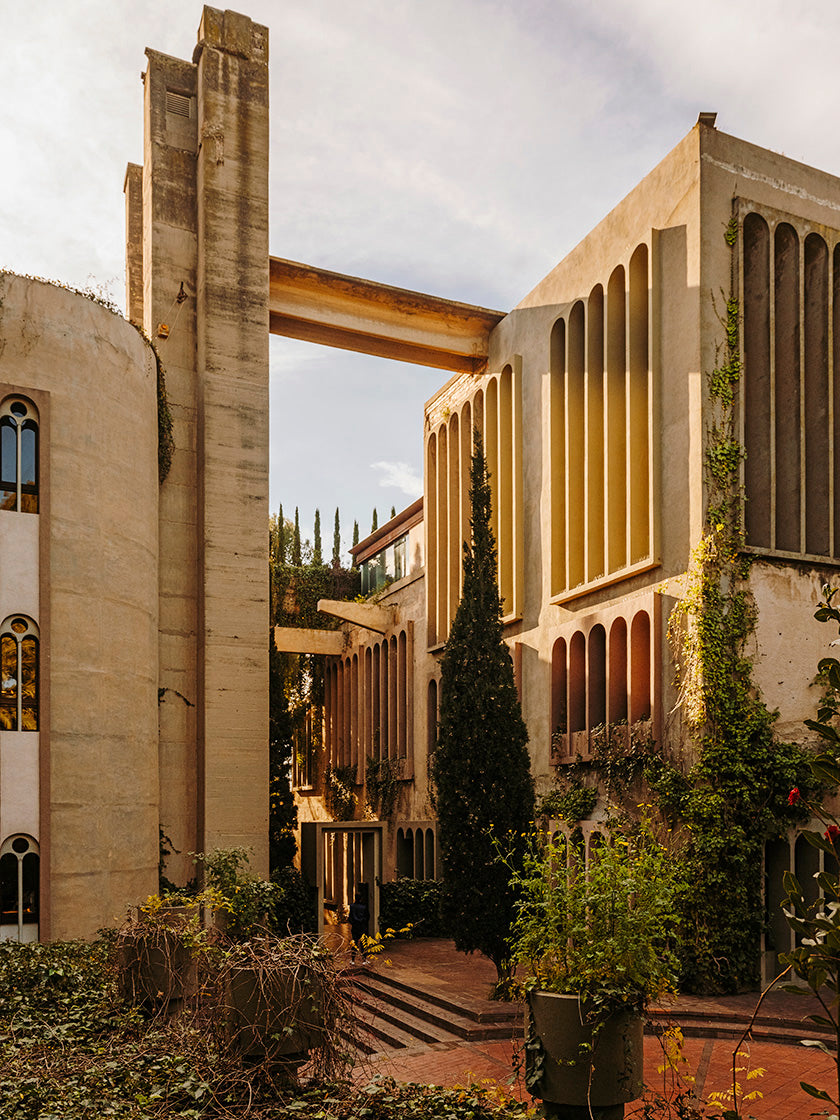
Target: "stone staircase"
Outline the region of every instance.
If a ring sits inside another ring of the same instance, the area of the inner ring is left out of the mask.
[[[751,1016],[738,1011],[729,1011],[719,1008],[700,1009],[694,1010],[679,1005],[670,1009],[650,1009],[646,1033],[659,1033],[672,1023],[678,1024],[686,1037],[739,1039],[750,1022]],[[829,1028],[797,1018],[775,1014],[763,1015],[759,1012],[752,1025],[749,1036],[755,1041],[772,1042],[794,1045],[806,1040],[819,1040],[830,1049],[837,1048],[833,1031]]]
[[[472,1043],[490,1040],[509,1039],[522,1031],[522,1005],[476,1000],[466,995],[457,998],[415,986],[382,972],[364,968],[353,978],[354,998],[361,1026],[360,1048],[367,1054],[445,1044]]]

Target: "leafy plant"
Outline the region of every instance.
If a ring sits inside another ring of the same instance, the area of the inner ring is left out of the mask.
[[[356,782],[356,769],[355,765],[328,767],[325,774],[324,787],[324,794],[325,804],[335,820],[343,821],[353,819],[356,811],[357,801],[354,789]]]
[[[248,850],[239,846],[215,850],[209,854],[195,853],[193,857],[196,863],[204,868],[205,883],[212,895],[204,900],[227,916],[226,931],[233,939],[244,940],[261,930],[265,930],[275,909],[278,899],[279,889],[277,884],[260,878],[248,870],[249,857]]]
[[[439,881],[429,879],[423,880],[403,877],[396,880],[379,884],[380,894],[380,914],[379,923],[381,932],[390,929],[399,930],[410,925],[414,936],[429,937],[449,937],[449,930],[440,913],[441,885]]]
[[[532,830],[520,868],[500,851],[499,857],[508,870],[517,899],[510,939],[512,959],[524,975],[526,987],[578,996],[592,1022],[620,1009],[643,1010],[651,1000],[673,989],[678,975],[678,961],[666,933],[674,921],[674,856],[654,835],[647,814],[630,835],[611,825],[602,843],[592,848],[587,863],[581,850],[561,833],[551,836],[539,830]]]
[[[574,824],[589,817],[593,811],[598,801],[598,791],[597,787],[574,783],[560,789],[553,790],[543,796],[536,808],[536,816],[562,820],[569,824]]]
[[[395,810],[399,793],[402,770],[402,761],[383,758],[366,757],[365,790],[367,802],[370,809],[382,818],[389,819]]]
[[[500,982],[510,973],[508,936],[514,912],[508,867],[494,859],[494,839],[523,834],[533,816],[534,797],[525,727],[516,690],[510,653],[503,640],[501,603],[496,577],[496,549],[490,522],[491,496],[480,437],[476,435],[470,478],[471,544],[464,542],[463,592],[441,660],[441,703],[438,741],[430,762],[436,804],[442,878],[442,916],[453,932],[456,949],[467,952],[478,950],[494,961]]]

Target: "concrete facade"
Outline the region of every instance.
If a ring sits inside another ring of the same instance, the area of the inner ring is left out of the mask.
[[[0,502],[0,860],[18,860],[29,878],[40,856],[40,907],[18,897],[15,923],[4,896],[0,936],[88,935],[156,887],[159,828],[182,854],[169,858],[168,877],[184,883],[194,872],[188,853],[236,844],[252,849],[255,870],[268,871],[268,334],[273,332],[440,367],[453,375],[424,406],[424,495],[354,550],[374,589],[368,603],[323,603],[342,630],[278,632],[278,648],[324,656],[325,703],[294,763],[305,867],[312,868],[324,905],[343,906],[360,880],[436,876],[435,823],[426,769],[439,707],[439,662],[460,595],[462,546],[469,533],[468,474],[474,431],[481,430],[490,472],[504,618],[540,793],[611,724],[676,749],[686,745],[666,630],[705,524],[710,495],[704,467],[715,420],[706,380],[723,346],[720,298],[738,299],[744,374],[738,408],[746,537],[757,609],[755,679],[785,738],[802,739],[815,702],[810,682],[828,636],[811,617],[821,589],[840,566],[840,352],[833,325],[840,308],[840,180],[718,132],[708,116],[507,315],[268,256],[268,31],[238,13],[205,8],[192,61],[146,51],[143,164],[130,164],[125,177],[127,322],[82,296],[20,277],[0,276]],[[170,469],[159,482],[158,356],[164,370],[173,444]],[[803,859],[793,839],[772,851],[772,874]],[[350,791],[351,820],[336,819],[330,781]],[[374,774],[393,782],[393,805],[370,804]],[[26,472],[37,430],[37,487]]]

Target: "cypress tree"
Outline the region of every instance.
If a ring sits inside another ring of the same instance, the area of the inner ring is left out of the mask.
[[[296,505],[295,510],[295,517],[291,561],[293,565],[300,566],[302,562],[302,554],[298,507]]]
[[[374,507],[372,516],[371,533],[375,532],[378,528],[378,513],[376,508]]]
[[[528,737],[516,690],[510,653],[502,638],[502,606],[496,579],[496,548],[490,523],[491,498],[481,440],[476,434],[470,486],[472,544],[463,544],[463,592],[441,660],[441,703],[438,742],[431,761],[431,775],[435,790],[442,877],[442,915],[453,932],[456,948],[465,952],[480,951],[494,962],[500,981],[510,974],[508,938],[514,914],[507,868],[495,859],[494,837],[508,850],[521,838],[533,818],[534,795],[527,744]]]
[[[277,520],[277,528],[276,549],[277,563],[282,566],[286,561],[286,551],[285,528],[282,503],[280,505]]]
[[[315,512],[314,527],[313,565],[314,564],[319,566],[323,564],[320,518],[320,512],[317,507]]]
[[[358,521],[354,520],[353,532],[352,537],[352,546],[355,547],[359,542],[359,528]]]
[[[396,509],[394,505],[392,505],[390,514],[390,518],[392,519],[397,516],[396,515]]]
[[[340,527],[339,508],[336,506],[334,526],[334,535],[332,557],[332,566],[336,568],[340,567],[341,542],[340,535]]]

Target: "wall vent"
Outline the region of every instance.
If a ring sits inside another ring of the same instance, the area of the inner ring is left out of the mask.
[[[175,115],[189,118],[191,115],[190,108],[192,99],[188,96],[169,89],[166,90],[166,111]]]

